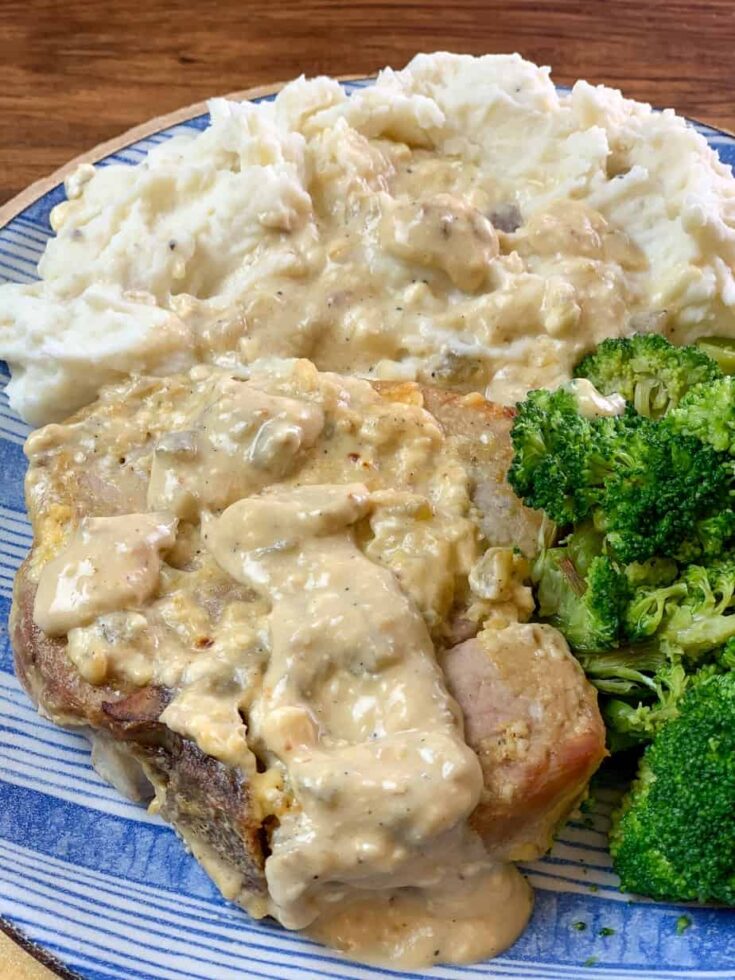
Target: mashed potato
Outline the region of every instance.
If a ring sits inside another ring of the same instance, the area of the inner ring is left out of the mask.
[[[735,181],[698,134],[670,110],[659,114],[608,89],[578,82],[568,95],[557,94],[547,71],[515,56],[473,56],[419,55],[402,71],[384,70],[374,86],[348,96],[332,79],[296,80],[268,104],[210,103],[212,123],[205,132],[164,142],[139,166],[82,167],[67,183],[68,200],[53,211],[54,237],[40,262],[40,283],[0,286],[0,355],[11,365],[10,403],[33,424],[59,419],[94,397],[100,385],[130,373],[179,371],[196,362],[279,355],[309,357],[322,369],[387,378],[414,378],[513,402],[530,387],[566,380],[579,356],[604,337],[654,329],[681,343],[709,334],[735,335]]]

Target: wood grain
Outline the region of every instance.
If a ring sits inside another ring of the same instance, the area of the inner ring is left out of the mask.
[[[269,0],[7,0],[0,0],[0,202],[85,150],[145,120],[210,96],[292,77],[300,73],[367,74],[388,63],[401,66],[418,50],[450,49],[475,53],[517,50],[535,61],[553,66],[556,80],[565,84],[581,77],[622,87],[631,97],[674,106],[680,111],[724,128],[735,129],[735,103],[732,97],[732,51],[735,46],[735,3],[731,0],[555,0]]]

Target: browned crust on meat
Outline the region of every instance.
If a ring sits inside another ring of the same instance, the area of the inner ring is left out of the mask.
[[[17,571],[10,623],[16,674],[32,699],[51,720],[63,726],[89,726],[106,731],[122,743],[141,764],[162,797],[161,815],[175,826],[184,839],[194,844],[203,842],[242,874],[243,889],[250,894],[266,893],[264,870],[265,857],[260,822],[248,783],[242,774],[203,753],[194,742],[173,732],[158,720],[172,695],[163,688],[152,686],[125,691],[108,686],[94,686],[83,680],[67,655],[65,640],[47,637],[33,622],[34,585],[30,580],[28,559]]]
[[[186,839],[206,842],[229,867],[237,869],[243,876],[242,888],[249,894],[265,893],[266,889],[263,871],[264,861],[264,838],[260,822],[254,818],[250,787],[242,773],[203,753],[191,740],[180,737],[166,729],[160,745],[137,746],[136,754],[144,760],[146,772],[155,784],[165,783],[165,796],[161,808],[161,815],[178,829]]]
[[[120,698],[122,693],[106,686],[95,687],[84,681],[66,654],[65,639],[49,637],[37,627],[33,619],[33,605],[36,587],[29,577],[30,557],[19,568],[15,577],[13,603],[10,616],[10,634],[13,647],[16,674],[30,696],[46,716],[56,723],[64,726],[87,725],[94,727],[107,727],[102,705]]]

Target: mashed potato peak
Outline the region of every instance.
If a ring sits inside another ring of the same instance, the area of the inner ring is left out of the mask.
[[[295,80],[270,103],[210,102],[211,126],[201,134],[172,138],[136,166],[81,167],[67,182],[68,199],[51,214],[55,232],[40,263],[38,284],[0,286],[0,355],[11,365],[10,403],[34,425],[60,418],[94,398],[101,384],[136,372],[167,374],[203,360],[225,363],[229,357],[304,356],[323,369],[381,377],[409,377],[463,390],[484,389],[492,399],[513,402],[529,388],[566,380],[576,359],[602,338],[655,328],[680,343],[711,333],[735,335],[735,181],[702,137],[671,111],[657,113],[606,88],[578,82],[569,94],[557,94],[547,71],[514,56],[483,56],[419,55],[400,73],[386,68],[373,86],[349,95],[332,79]]]

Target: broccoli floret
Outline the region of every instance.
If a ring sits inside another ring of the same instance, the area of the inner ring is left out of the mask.
[[[656,656],[643,655],[640,662],[639,697],[631,699],[630,695],[635,689],[632,683],[630,692],[623,690],[623,681],[618,681],[622,696],[603,698],[601,709],[607,731],[607,745],[612,753],[639,746],[651,740],[662,726],[678,715],[681,700],[690,688],[717,674],[727,673],[729,670],[719,658],[691,672],[682,662],[669,660],[659,646],[658,651],[660,663],[653,673],[643,673],[656,663]],[[594,685],[603,690],[593,676],[589,678]],[[615,654],[604,654],[600,656],[612,656]]]
[[[696,437],[712,446],[715,450],[735,455],[735,377],[728,376],[709,383],[695,386],[684,397],[678,406],[666,417],[665,424],[676,432]]]
[[[534,570],[534,578],[537,584],[538,613],[541,618],[549,621],[561,631],[572,648],[577,651],[598,651],[614,647],[620,639],[622,618],[631,592],[626,576],[605,556],[593,557],[583,577],[575,565],[567,548],[561,547],[545,551],[537,561]]]
[[[659,424],[644,419],[645,425],[627,429],[625,444],[628,455],[618,452],[615,467],[606,480],[594,516],[595,526],[605,534],[608,549],[623,563],[638,562],[657,556],[691,561],[701,556],[719,553],[735,533],[735,514],[730,506],[731,472],[716,452],[693,437],[676,434]]]
[[[697,607],[720,614],[732,606],[735,595],[735,557],[725,557],[706,566],[690,566],[684,572],[682,576],[688,587],[688,602]]]
[[[665,650],[695,660],[714,651],[735,635],[735,615],[728,614],[735,603],[735,558],[722,558],[707,566],[691,565],[684,569],[678,578],[660,586],[639,586],[633,593],[624,615],[624,633],[632,644],[655,637]]]
[[[687,586],[685,582],[678,580],[657,587],[643,586],[638,588],[626,609],[624,623],[626,636],[633,643],[645,640],[653,636],[659,629],[668,609],[679,600],[687,595]]]
[[[723,509],[709,517],[697,521],[693,535],[682,543],[678,549],[677,554],[678,560],[684,563],[696,560],[701,557],[708,559],[715,559],[722,555],[729,547],[735,538],[735,512],[730,507],[723,504]]]
[[[700,348],[704,353],[717,363],[719,367],[724,374],[735,374],[735,341],[729,338],[715,337],[702,338],[696,342],[696,346]]]
[[[718,555],[735,537],[735,513],[729,503],[733,464],[697,438],[675,433],[671,428],[638,415],[630,407],[622,416],[586,418],[579,413],[575,396],[564,388],[554,392],[534,391],[520,404],[511,435],[515,453],[508,478],[515,491],[531,507],[541,509],[561,527],[592,518],[595,529],[605,537],[603,549],[621,563],[643,562],[654,556],[690,561]]]
[[[644,585],[635,590],[624,614],[623,631],[632,645],[606,653],[579,657],[590,680],[608,699],[603,701],[602,709],[608,730],[608,745],[613,752],[651,739],[660,726],[676,714],[679,702],[689,686],[715,673],[735,668],[735,614],[730,614],[735,603],[735,559],[727,558],[713,563],[709,566],[688,566],[675,580],[657,587]]]
[[[719,670],[724,671],[735,671],[735,638],[731,638],[727,642],[720,650],[716,651],[714,658],[714,662]]]
[[[541,389],[531,391],[523,402],[517,406],[517,414],[511,433],[514,455],[508,476],[510,484],[518,495],[531,507],[542,510],[555,522],[562,525],[584,518],[589,510],[589,504],[583,496],[588,484],[587,468],[588,458],[593,449],[594,435],[589,422],[579,414],[577,399],[570,391],[559,389],[553,392]]]
[[[636,781],[613,817],[610,835],[610,851],[623,889],[663,900],[717,901],[735,905],[735,673],[712,675],[691,688],[680,701],[678,715],[662,726],[643,756]]]
[[[703,351],[696,347],[676,347],[657,334],[641,335],[625,339],[607,339],[591,354],[586,356],[575,368],[575,376],[586,378],[601,392],[607,395],[618,392],[642,415],[652,418],[660,418],[671,408],[677,405],[693,385],[714,380],[722,376],[717,364]]]
[[[603,706],[602,712],[607,728],[615,737],[610,739],[612,749],[618,750],[650,740],[661,726],[678,714],[679,704],[690,684],[693,675],[688,674],[680,663],[669,663],[659,649],[660,664],[652,675],[643,675],[642,680],[649,689],[637,702],[633,703],[618,697],[608,699]]]
[[[728,558],[713,563],[707,567],[692,565],[686,568],[677,582],[685,588],[685,594],[667,606],[665,621],[657,636],[665,648],[676,653],[681,653],[690,660],[695,661],[716,650],[735,636],[735,615],[730,613],[735,601],[735,559]]]

